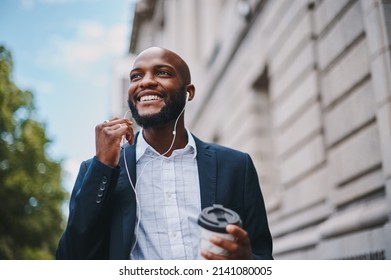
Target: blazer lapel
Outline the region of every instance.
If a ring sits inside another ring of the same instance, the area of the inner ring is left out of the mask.
[[[216,199],[216,191],[217,185],[216,181],[217,173],[217,163],[216,154],[210,145],[203,142],[197,138],[193,135],[196,143],[197,149],[197,161],[199,177],[201,198],[201,209],[203,209],[214,204]]]

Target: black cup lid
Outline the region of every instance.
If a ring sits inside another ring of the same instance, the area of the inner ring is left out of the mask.
[[[199,216],[198,220],[198,224],[204,228],[212,231],[222,233],[226,233],[225,229],[228,224],[241,225],[241,220],[238,214],[232,210],[224,207],[218,204],[215,204],[211,207],[207,207],[202,210]]]

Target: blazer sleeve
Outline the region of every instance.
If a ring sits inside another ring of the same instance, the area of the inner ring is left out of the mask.
[[[56,254],[56,259],[107,259],[109,246],[109,224],[111,213],[113,192],[118,180],[120,168],[112,168],[101,163],[95,157],[82,163],[72,192],[70,201],[68,222],[65,231],[60,239]]]
[[[252,252],[255,259],[273,259],[272,252],[272,239],[268,224],[267,216],[263,197],[259,183],[257,172],[250,156],[247,153],[246,157],[245,168],[245,177],[244,202],[245,212],[243,224],[249,235],[250,241],[251,239]]]

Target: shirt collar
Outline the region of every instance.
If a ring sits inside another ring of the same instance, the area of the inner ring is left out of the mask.
[[[157,153],[155,149],[147,143],[143,135],[143,130],[141,129],[138,136],[136,146],[136,162],[143,156],[148,149],[154,152],[155,153]],[[194,151],[193,159],[195,159],[197,155],[197,150],[194,138],[187,128],[186,130],[188,137],[188,142],[184,149],[188,147],[192,148]]]

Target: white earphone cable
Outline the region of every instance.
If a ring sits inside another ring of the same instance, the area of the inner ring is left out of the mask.
[[[147,165],[155,160],[165,156],[172,148],[175,142],[176,138],[176,130],[178,121],[180,117],[184,112],[189,98],[189,94],[187,93],[185,104],[181,112],[178,116],[175,122],[173,130],[173,139],[170,146],[167,151],[160,155],[153,158],[146,163],[144,165],[139,175],[136,179],[135,185],[133,185],[127,163],[125,151],[124,142],[125,137],[122,138],[123,144],[122,143],[123,153],[124,163],[125,167],[127,176],[132,188],[135,195],[136,205],[137,209],[136,210],[136,218],[137,220],[135,232],[135,240],[131,249],[130,253],[131,255],[133,251],[135,247],[136,247],[141,218],[141,207],[139,202],[136,188],[140,178],[144,171]],[[123,118],[125,119],[127,115],[130,111],[128,110],[125,114]]]

